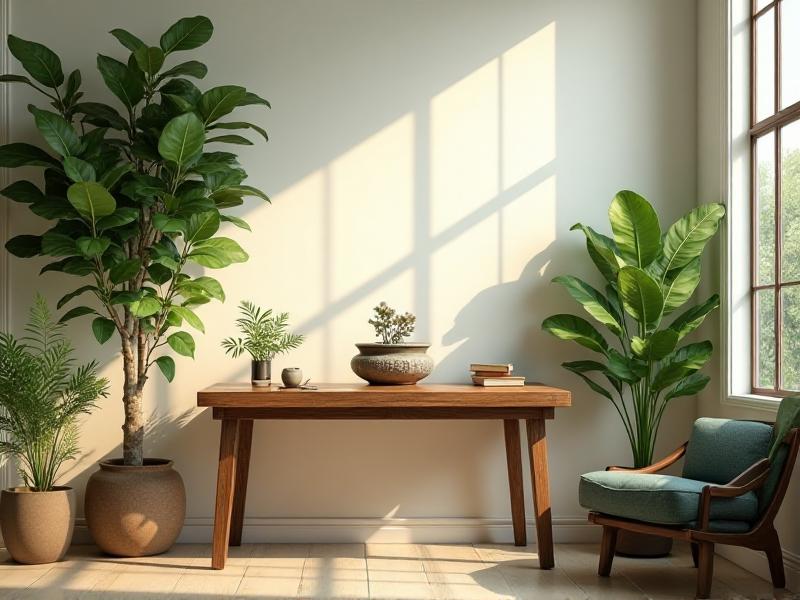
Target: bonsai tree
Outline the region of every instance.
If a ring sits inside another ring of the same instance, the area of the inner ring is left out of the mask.
[[[245,352],[249,353],[253,361],[270,361],[276,356],[287,352],[298,347],[302,344],[304,336],[300,334],[293,334],[288,332],[288,313],[280,313],[274,316],[271,309],[264,310],[247,301],[241,301],[239,308],[242,316],[235,321],[244,338],[228,338],[223,341],[222,345],[226,352],[236,358]]]
[[[0,439],[0,453],[18,458],[19,472],[25,486],[34,491],[48,491],[53,490],[61,465],[78,454],[78,434],[76,422],[79,415],[89,413],[98,397],[108,395],[108,379],[97,377],[97,362],[76,366],[73,356],[73,348],[63,334],[64,323],[55,323],[43,296],[37,295],[26,326],[27,335],[19,339],[8,333],[0,333],[0,430],[6,435]]]
[[[700,205],[669,227],[663,236],[655,210],[642,196],[630,191],[621,191],[615,197],[609,210],[613,239],[579,223],[572,226],[585,234],[588,254],[604,280],[603,292],[574,276],[566,275],[555,278],[595,321],[602,325],[616,343],[616,348],[588,320],[569,314],[557,314],[544,320],[541,328],[560,339],[571,340],[600,355],[600,360],[581,360],[563,363],[563,367],[581,377],[594,392],[610,400],[622,419],[631,447],[635,468],[651,464],[656,438],[665,409],[673,398],[697,394],[710,379],[699,371],[711,357],[713,348],[710,341],[683,343],[685,337],[697,328],[708,314],[719,306],[719,296],[715,294],[701,304],[687,308],[673,319],[671,315],[691,298],[700,281],[700,257],[708,241],[714,236],[725,213],[724,205],[713,203]],[[589,374],[603,375],[607,385],[592,379]]]
[[[399,314],[385,302],[380,302],[380,304],[374,308],[374,317],[367,322],[374,327],[377,338],[381,339],[383,344],[399,344],[414,331],[416,318],[413,314],[407,312],[401,315]]]
[[[196,344],[187,327],[203,332],[204,326],[194,309],[213,299],[224,301],[223,288],[214,277],[189,275],[185,268],[191,263],[214,270],[247,260],[247,254],[234,239],[217,235],[223,220],[248,230],[248,224],[225,211],[242,204],[247,195],[269,200],[263,192],[243,183],[247,175],[232,152],[207,149],[208,144],[252,144],[246,137],[223,131],[249,129],[266,138],[265,130],[251,123],[223,119],[239,106],[270,104],[239,85],[223,85],[202,91],[187,78],[203,79],[208,68],[193,59],[168,66],[174,56],[205,44],[214,32],[209,18],[198,16],[177,20],[153,47],[122,28],[110,32],[129,51],[122,61],[98,54],[97,67],[107,88],[118,99],[121,108],[83,99],[80,70],[73,71],[65,78],[59,56],[41,44],[9,35],[8,47],[30,76],[3,75],[0,81],[27,84],[42,93],[50,108],[28,107],[48,149],[18,142],[0,146],[0,167],[43,167],[43,188],[31,181],[17,181],[0,192],[12,200],[27,204],[33,213],[55,223],[42,235],[20,235],[8,241],[6,248],[18,257],[53,257],[41,272],[62,272],[82,278],[81,284],[58,301],[58,309],[83,294],[94,296],[96,303],[73,307],[60,321],[92,314],[91,328],[98,342],[105,343],[116,333],[121,344],[124,374],[123,460],[125,465],[141,465],[144,429],[142,393],[153,363],[170,382],[176,373],[174,359],[163,352],[168,349],[193,358]]]

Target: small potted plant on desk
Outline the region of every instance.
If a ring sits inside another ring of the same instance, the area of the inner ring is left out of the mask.
[[[367,322],[374,327],[376,336],[383,341],[371,343],[356,343],[359,353],[351,359],[351,367],[354,373],[371,384],[386,385],[406,385],[413,384],[429,375],[433,368],[433,359],[425,353],[431,344],[425,343],[404,343],[403,339],[409,336],[414,330],[417,317],[407,312],[401,315],[382,301],[374,310],[374,317]]]
[[[75,501],[72,488],[55,485],[60,467],[78,454],[77,417],[89,413],[98,397],[107,396],[108,380],[97,377],[95,361],[75,368],[72,347],[61,331],[65,325],[54,322],[44,299],[37,295],[26,329],[27,336],[18,339],[7,333],[0,334],[0,430],[6,435],[0,442],[0,453],[18,459],[23,486],[4,489],[0,498],[0,522],[6,547],[14,560],[27,564],[51,563],[60,560],[68,549],[72,536],[75,512]]]
[[[222,341],[222,345],[226,352],[236,358],[246,352],[251,355],[251,381],[254,386],[271,386],[271,363],[275,356],[285,353],[300,346],[305,336],[298,334],[288,333],[288,313],[280,313],[274,316],[271,309],[263,309],[248,301],[242,301],[239,306],[242,316],[235,321],[244,338],[228,338]]]

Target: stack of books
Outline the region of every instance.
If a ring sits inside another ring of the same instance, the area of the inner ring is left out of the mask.
[[[471,363],[470,368],[474,385],[488,387],[521,386],[525,385],[525,376],[513,376],[513,364],[495,364]]]

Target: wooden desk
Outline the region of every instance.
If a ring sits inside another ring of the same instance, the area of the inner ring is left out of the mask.
[[[217,384],[197,393],[197,404],[201,407],[213,407],[213,418],[222,421],[221,428],[213,540],[212,569],[224,569],[229,545],[239,546],[241,541],[254,419],[495,419],[503,421],[504,427],[514,538],[516,545],[526,545],[526,537],[519,419],[525,419],[533,485],[533,495],[540,568],[549,570],[554,564],[545,428],[545,420],[554,418],[554,408],[570,406],[571,397],[568,391],[537,384],[522,387],[486,388],[469,385],[432,384],[405,386],[341,385],[321,384],[318,390],[281,390],[276,386],[265,388],[242,384]]]

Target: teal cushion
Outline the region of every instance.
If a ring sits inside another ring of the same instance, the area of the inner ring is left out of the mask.
[[[659,474],[642,474],[619,471],[598,471],[582,475],[579,487],[579,502],[584,508],[603,513],[620,517],[660,524],[688,526],[697,519],[700,495],[707,482]],[[713,499],[711,507],[711,520],[742,521],[747,525],[757,516],[758,500],[753,491],[739,497]]]
[[[684,478],[725,485],[760,459],[767,457],[772,440],[772,426],[763,423],[711,418],[700,418],[695,421],[687,450],[682,474]]]
[[[770,471],[766,480],[762,488],[758,490],[759,502],[759,514],[766,510],[776,491],[787,459],[789,448],[787,444],[782,444],[778,449],[773,458],[770,467]]]

